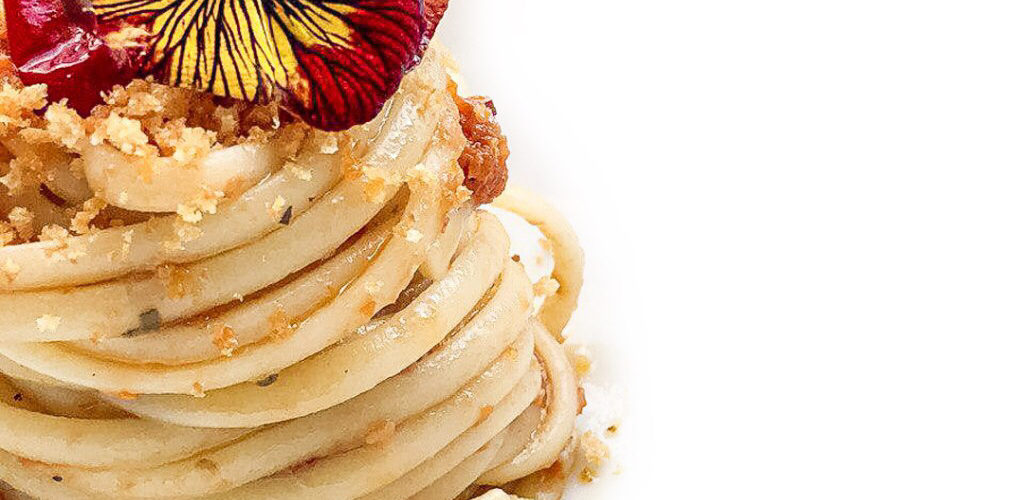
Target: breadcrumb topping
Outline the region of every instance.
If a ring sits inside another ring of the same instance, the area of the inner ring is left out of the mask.
[[[269,337],[271,341],[276,342],[282,341],[291,337],[294,333],[295,327],[291,323],[284,309],[279,308],[273,312],[268,319],[268,323],[270,330]]]
[[[610,456],[610,451],[607,445],[592,431],[588,431],[582,435],[580,443],[580,449],[582,453],[584,462],[583,467],[580,473],[580,479],[584,482],[592,482],[597,476],[603,464]]]
[[[215,328],[215,332],[212,340],[215,347],[219,349],[222,355],[226,357],[231,357],[239,344],[234,331],[232,328],[226,325],[220,325]]]

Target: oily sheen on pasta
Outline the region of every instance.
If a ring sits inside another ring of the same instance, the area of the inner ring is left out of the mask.
[[[191,91],[137,82],[112,93],[92,117],[82,118],[56,104],[43,111],[33,88],[6,84],[0,96],[3,173],[0,261],[0,474],[3,498],[445,499],[474,497],[495,487],[538,498],[558,498],[567,475],[580,399],[575,372],[561,344],[561,330],[574,311],[583,259],[570,228],[549,207],[524,192],[511,190],[496,203],[537,225],[552,244],[558,289],[535,311],[536,288],[510,253],[508,234],[495,216],[477,206],[465,187],[459,161],[468,145],[451,80],[450,60],[440,47],[431,48],[374,120],[343,132],[323,132],[273,114],[267,105],[226,105]],[[190,150],[190,133],[209,136],[211,147]],[[132,137],[141,132],[157,137],[154,149]]]

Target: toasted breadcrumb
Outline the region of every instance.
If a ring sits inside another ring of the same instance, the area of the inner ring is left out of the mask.
[[[367,169],[364,173],[363,196],[365,200],[375,203],[380,203],[384,202],[390,186],[394,185],[398,182],[386,175],[383,175],[378,171]]]
[[[271,341],[277,342],[285,340],[291,337],[294,333],[294,327],[289,320],[286,312],[281,308],[279,308],[272,313],[268,319],[269,331],[269,337]]]
[[[7,164],[8,172],[0,177],[0,184],[7,188],[10,194],[17,195],[24,192],[26,185],[30,183],[28,174],[32,169],[27,158],[14,158]]]
[[[569,353],[571,361],[572,361],[577,377],[582,377],[590,373],[592,367],[592,363],[589,357],[579,352],[575,351]]]
[[[45,123],[45,129],[53,140],[72,150],[78,150],[83,146],[86,139],[86,132],[85,121],[79,114],[62,103],[54,103],[49,106],[44,115]]]
[[[76,213],[71,222],[71,230],[80,235],[86,234],[90,232],[94,229],[91,225],[93,221],[107,205],[106,201],[102,199],[94,197],[84,202],[82,209]]]
[[[560,283],[553,278],[547,277],[548,278],[543,278],[534,284],[534,292],[537,297],[549,297],[555,295],[560,287]]]
[[[286,200],[282,195],[277,195],[273,203],[267,206],[268,213],[273,219],[278,220],[280,219],[284,211],[288,205]]]
[[[589,483],[597,476],[603,463],[610,457],[610,452],[608,446],[592,431],[587,431],[582,437],[580,443],[580,448],[584,461],[582,470],[580,474],[581,481]]]
[[[185,297],[192,292],[199,291],[193,289],[194,285],[187,271],[181,267],[170,264],[166,264],[157,267],[156,276],[163,282],[166,292],[168,298],[175,299],[180,299]]]
[[[39,239],[41,241],[47,241],[55,243],[53,247],[46,249],[46,253],[50,257],[73,262],[85,255],[85,251],[81,249],[79,244],[72,245],[72,240],[68,230],[55,224],[50,224],[41,229]]]
[[[143,29],[130,25],[124,25],[119,29],[104,35],[105,42],[111,47],[117,49],[121,49],[137,47],[143,47],[144,43],[143,39],[151,35],[149,32]]]
[[[47,103],[45,85],[34,85],[27,87],[20,87],[5,81],[0,88],[0,134],[7,134],[16,129],[30,126],[37,118],[35,112],[45,107]]]
[[[359,311],[364,317],[371,318],[375,314],[377,309],[377,305],[374,300],[370,299],[363,303],[361,307],[360,306]]]
[[[123,153],[128,155],[141,156],[154,155],[155,147],[151,145],[147,134],[143,131],[142,124],[139,120],[125,117],[115,113],[108,116],[101,122],[90,137],[90,143],[95,146],[106,142],[113,146]]]
[[[226,325],[218,325],[214,331],[213,342],[214,346],[218,348],[223,356],[227,357],[231,357],[239,344],[234,331],[232,328]]]
[[[29,241],[34,235],[34,223],[35,217],[33,213],[26,208],[20,206],[12,208],[8,214],[8,219],[11,225],[16,231],[19,238],[24,241]]]

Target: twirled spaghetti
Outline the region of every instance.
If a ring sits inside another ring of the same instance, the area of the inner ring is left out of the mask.
[[[578,297],[582,259],[571,229],[549,208],[514,190],[497,202],[539,226],[553,244],[560,290],[534,315],[534,288],[520,264],[510,258],[508,237],[497,219],[471,202],[458,161],[468,145],[441,48],[433,48],[375,120],[342,133],[317,132],[303,125],[274,122],[249,140],[217,145],[189,170],[174,166],[181,145],[159,151],[143,177],[136,145],[115,124],[117,94],[111,98],[87,138],[61,143],[80,124],[48,111],[43,121],[11,108],[33,90],[7,87],[0,96],[0,112],[25,119],[1,130],[8,181],[30,158],[47,165],[27,188],[7,182],[3,209],[12,237],[0,250],[0,475],[4,496],[64,499],[133,498],[223,498],[440,499],[480,493],[493,486],[526,493],[558,490],[567,470],[564,462],[580,404],[576,375],[561,346],[561,333]],[[34,236],[18,234],[18,214],[33,213],[32,226],[71,227],[89,217],[84,231],[43,230]],[[262,108],[254,107],[234,119],[256,121]],[[143,85],[151,93],[125,97],[129,101],[169,92]],[[153,113],[174,114],[156,102]]]

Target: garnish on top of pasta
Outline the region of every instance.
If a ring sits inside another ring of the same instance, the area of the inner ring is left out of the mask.
[[[161,83],[198,89],[215,95],[253,102],[265,102],[279,92],[283,107],[319,129],[343,130],[372,119],[396,90],[404,74],[418,62],[444,12],[447,2],[412,0],[235,0],[93,0],[91,7],[77,0],[5,0],[11,55],[23,82],[49,84],[51,100],[68,99],[72,107],[85,114],[100,101],[100,93],[136,78],[151,77]]]

